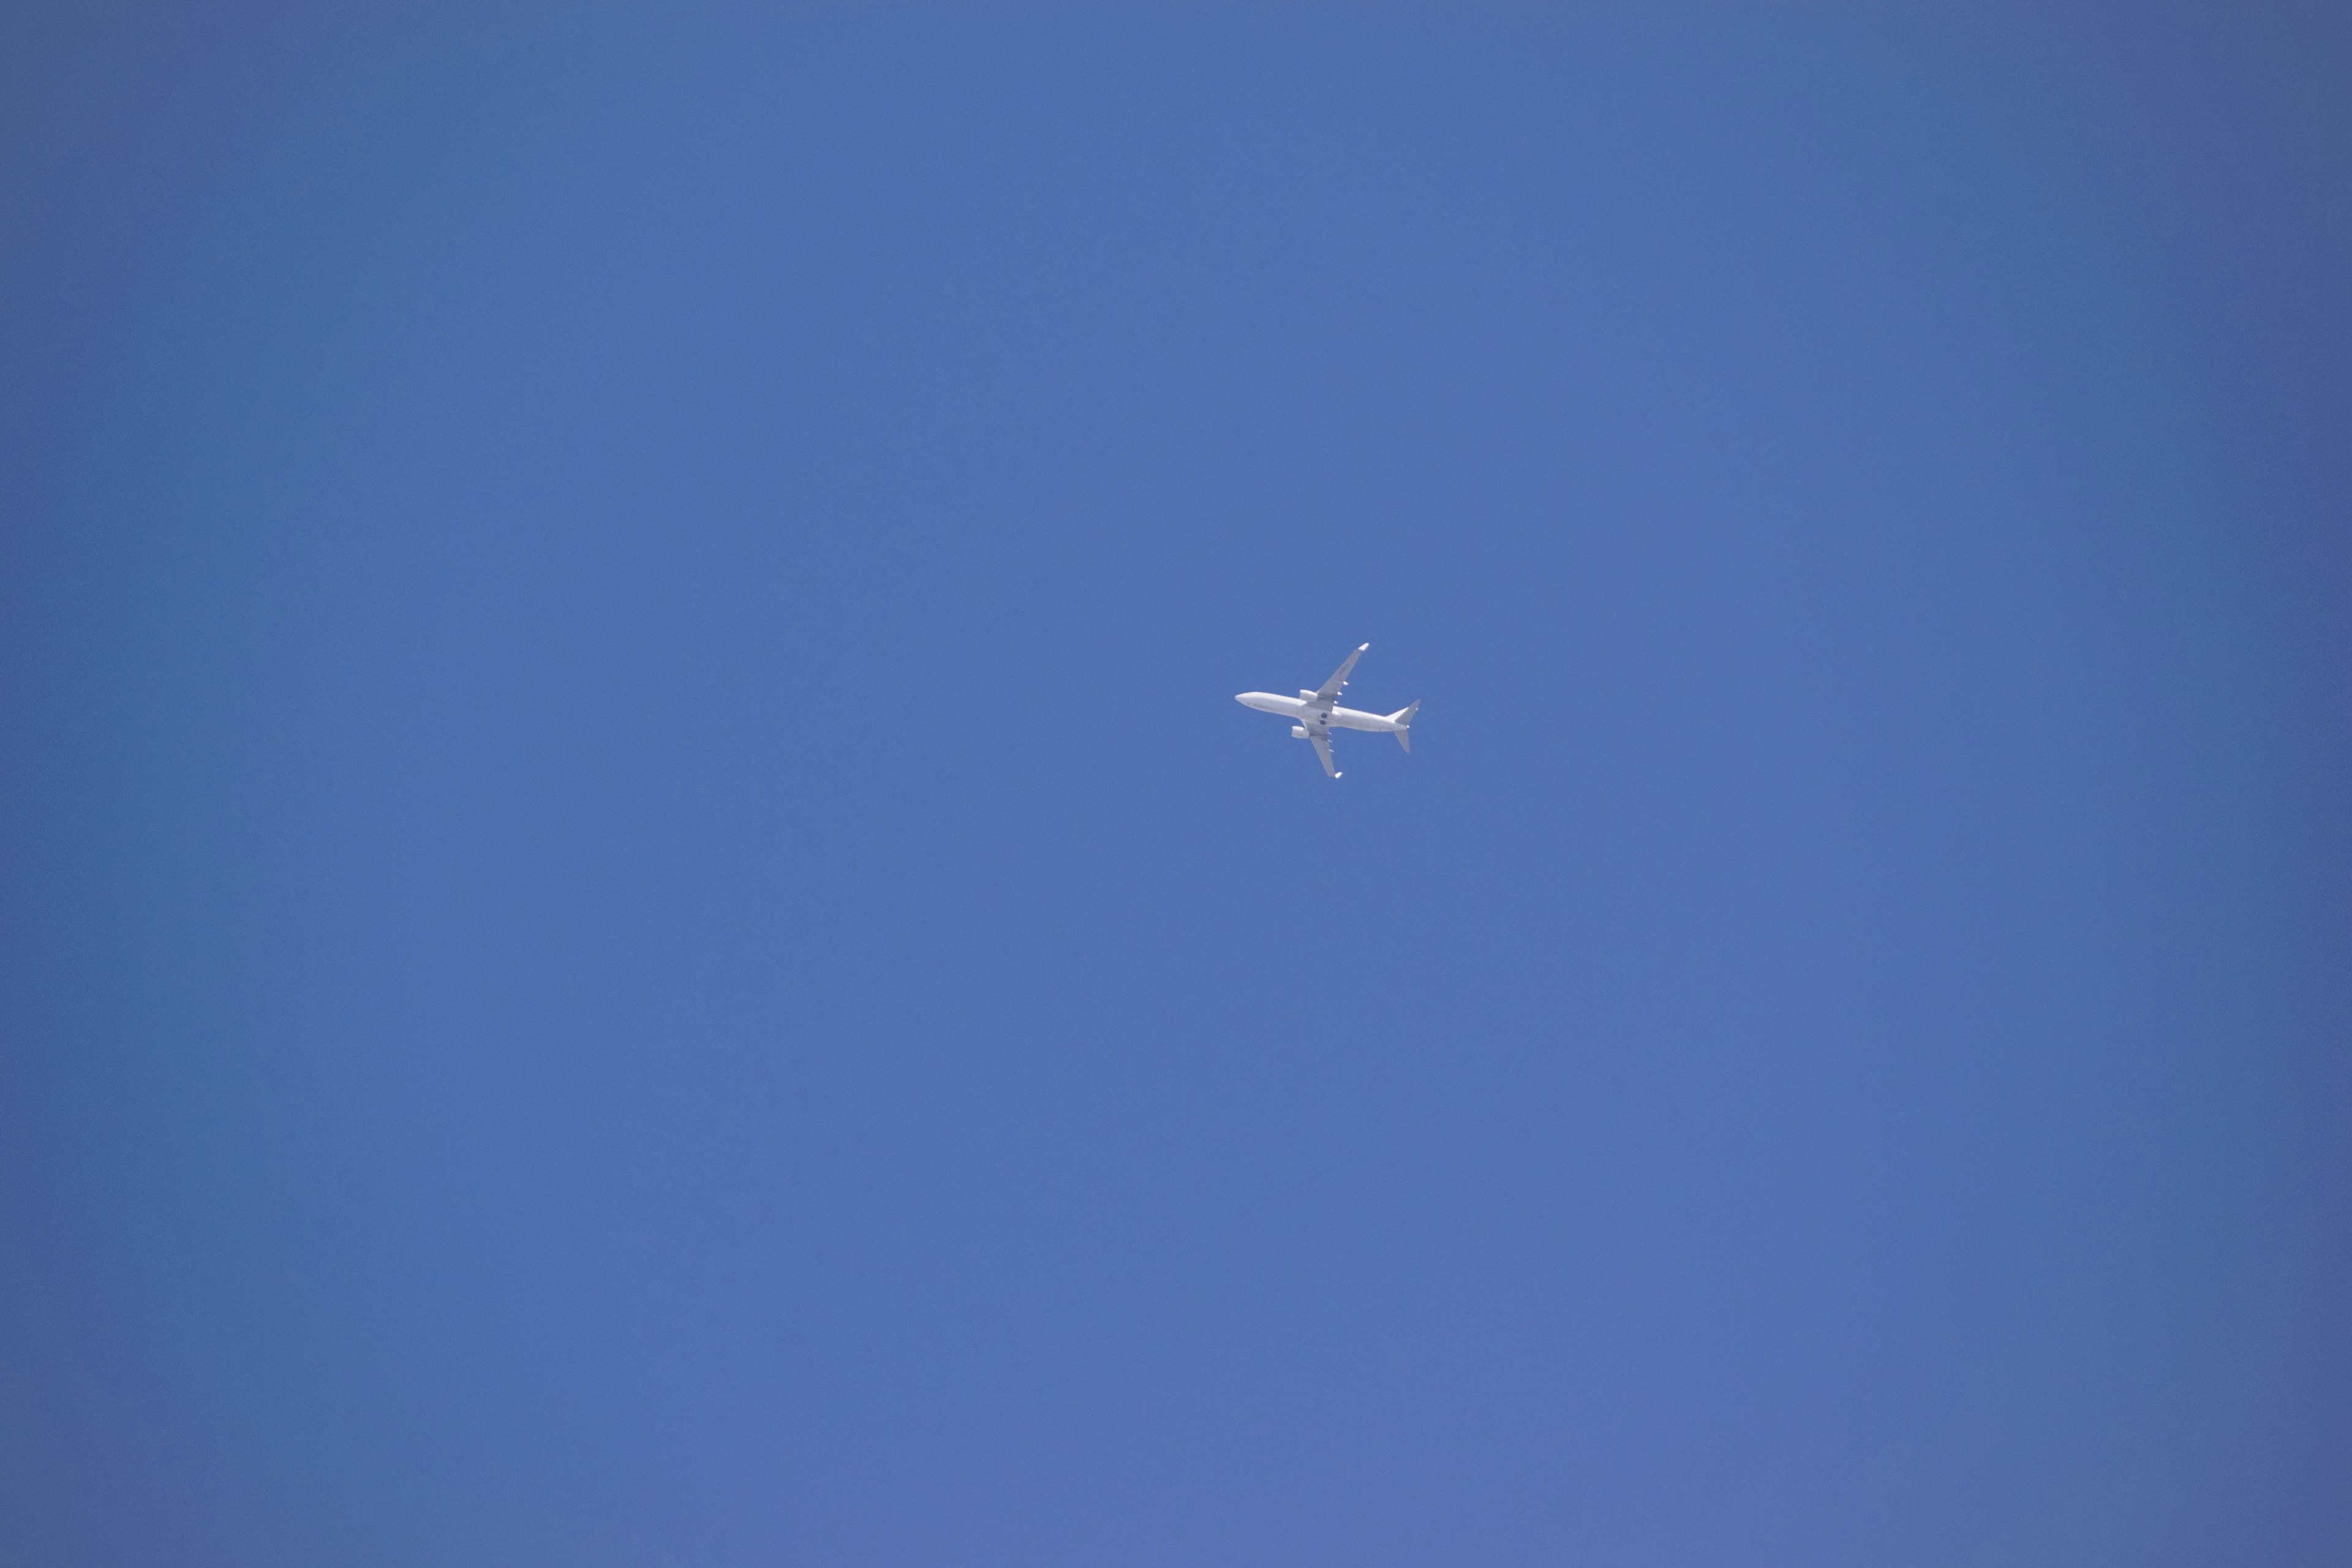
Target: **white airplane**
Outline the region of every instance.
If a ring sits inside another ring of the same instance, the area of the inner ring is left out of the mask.
[[[1341,774],[1333,763],[1328,736],[1332,727],[1392,733],[1408,753],[1410,725],[1419,707],[1419,700],[1386,716],[1336,706],[1337,700],[1359,658],[1370,646],[1360,645],[1318,690],[1301,689],[1297,699],[1263,692],[1238,693],[1235,700],[1254,710],[1293,718],[1292,737],[1309,741],[1328,774],[1336,780]]]

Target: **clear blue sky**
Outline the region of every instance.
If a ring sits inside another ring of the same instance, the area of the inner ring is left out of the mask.
[[[52,1565],[882,1564],[2339,1565],[2352,1550],[2352,25],[2326,6],[1722,8],[817,10],[441,6],[362,20],[299,8],[91,5],[0,24],[0,1560]],[[1235,691],[1311,685],[1369,638],[1351,696],[1382,710],[1423,699],[1414,751],[1343,735],[1340,784]]]

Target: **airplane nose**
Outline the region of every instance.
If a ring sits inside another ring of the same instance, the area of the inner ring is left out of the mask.
[[[1247,694],[1236,694],[1234,700],[1238,702],[1246,704],[1246,700]]]

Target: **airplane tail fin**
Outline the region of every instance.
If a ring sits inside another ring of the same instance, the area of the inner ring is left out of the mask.
[[[1410,726],[1421,702],[1417,700],[1407,707],[1388,716],[1391,722],[1397,726],[1394,732],[1402,749],[1410,752]]]

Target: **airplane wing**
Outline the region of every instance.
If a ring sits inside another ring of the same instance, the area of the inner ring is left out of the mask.
[[[1349,674],[1361,654],[1369,648],[1368,642],[1349,655],[1342,664],[1315,694],[1315,700],[1327,704],[1334,702],[1346,683]]]
[[[1320,729],[1309,729],[1308,738],[1327,774],[1336,779],[1340,773],[1335,766],[1327,732]]]

